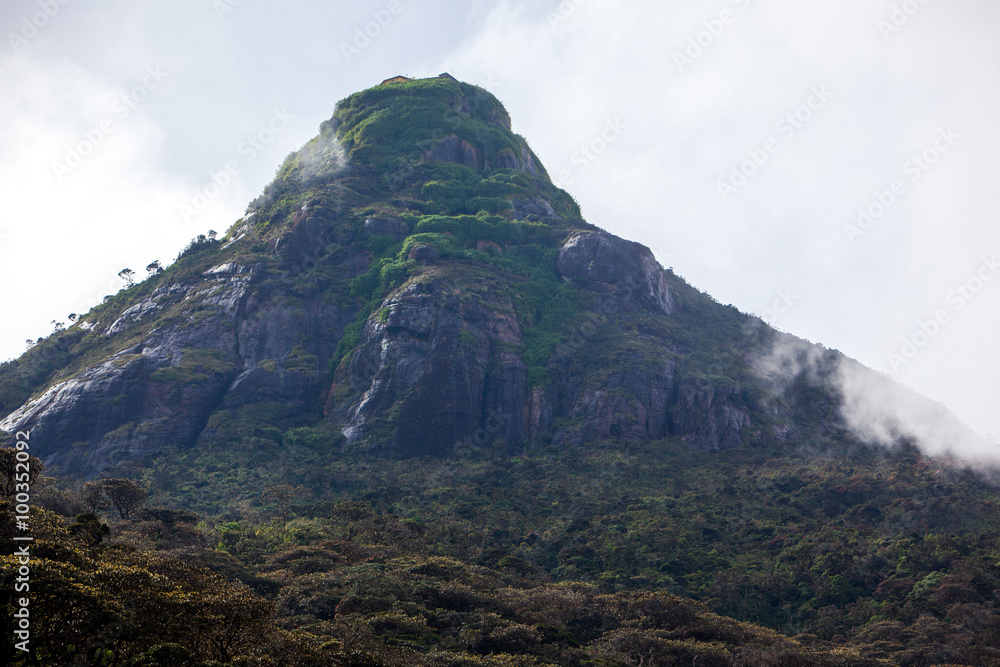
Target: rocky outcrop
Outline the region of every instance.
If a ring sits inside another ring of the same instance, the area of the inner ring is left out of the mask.
[[[456,163],[478,171],[483,168],[483,162],[480,150],[466,140],[460,140],[457,135],[450,135],[440,139],[435,147],[425,153],[424,158],[429,159]]]
[[[200,327],[157,332],[139,344],[85,370],[74,377],[56,384],[5,419],[0,427],[9,430],[31,428],[33,453],[43,459],[47,466],[67,472],[89,475],[123,460],[139,458],[158,449],[168,442],[180,444],[193,442],[211,411],[219,401],[238,368],[232,353],[235,343],[231,330],[207,321]]]
[[[408,259],[423,264],[433,264],[440,259],[440,254],[438,250],[432,246],[421,244],[414,244],[408,253]]]
[[[676,403],[671,412],[673,431],[695,447],[712,450],[734,448],[741,444],[743,431],[751,425],[750,413],[739,387],[733,384],[720,384],[707,378],[689,377],[679,383]]]
[[[503,168],[524,171],[535,177],[539,177],[544,172],[539,167],[534,156],[526,147],[522,147],[520,153],[515,153],[511,148],[505,148],[498,151],[496,155],[496,168]]]
[[[516,196],[511,199],[514,210],[514,218],[524,220],[554,220],[560,218],[550,203],[545,199],[540,197]]]
[[[392,238],[393,240],[400,241],[408,235],[410,231],[407,223],[396,218],[386,217],[371,217],[364,220],[363,234],[366,239],[375,236],[384,236]]]
[[[321,391],[324,365],[333,354],[341,331],[356,315],[323,302],[321,286],[295,280],[296,265],[278,273],[267,273],[263,267],[225,263],[212,267],[190,282],[164,284],[104,328],[94,327],[94,335],[109,338],[126,335],[149,320],[158,324],[137,343],[53,385],[0,422],[0,429],[32,429],[32,452],[52,468],[88,477],[107,467],[157,451],[166,444],[184,446],[197,442],[212,411],[263,402],[278,402],[296,411],[314,406]],[[296,305],[284,303],[293,283],[298,294]],[[295,247],[294,234],[283,248],[289,253]]]
[[[646,300],[665,314],[671,314],[675,308],[663,270],[656,261],[651,251],[643,245],[625,240],[607,233],[594,231],[578,233],[570,238],[560,249],[558,259],[558,270],[564,279],[598,292],[614,294],[617,301],[624,304],[636,300]]]
[[[576,446],[589,442],[606,439],[630,442],[665,437],[668,432],[667,416],[674,392],[674,364],[666,360],[660,367],[635,368],[610,374],[599,383],[581,386],[570,380],[560,393],[566,406],[570,424],[559,428],[554,435],[554,443]],[[541,420],[536,426],[545,426]]]
[[[547,439],[558,446],[576,446],[603,439],[631,442],[677,435],[698,447],[720,449],[737,446],[751,418],[734,387],[697,384],[687,380],[678,387],[676,353],[669,340],[645,339],[645,349],[617,357],[613,369],[596,375],[586,370],[596,362],[585,342],[623,318],[662,317],[674,313],[675,303],[662,271],[646,248],[602,232],[582,232],[567,240],[559,252],[558,269],[565,279],[596,293],[592,313],[579,328],[580,344],[571,337],[558,346],[548,368],[551,379],[545,386],[528,387],[526,366],[517,350],[523,345],[523,325],[513,317],[509,300],[483,297],[481,290],[448,290],[452,268],[409,283],[385,300],[366,323],[357,349],[345,374],[332,389],[327,416],[342,425],[350,447],[365,443],[386,456],[441,455],[494,441],[511,450]],[[416,245],[409,259],[422,257]]]
[[[412,282],[391,296],[365,325],[359,346],[342,381],[350,387],[334,386],[330,395],[336,397],[342,388],[359,397],[345,404],[330,404],[331,417],[345,416],[344,433],[350,445],[367,438],[370,445],[383,453],[398,456],[440,455],[449,453],[489,421],[491,414],[502,415],[502,427],[494,428],[495,436],[509,448],[524,440],[527,370],[518,355],[508,351],[521,343],[521,330],[508,300],[464,296],[446,288],[438,277]]]

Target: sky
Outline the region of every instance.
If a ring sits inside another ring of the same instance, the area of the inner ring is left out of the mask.
[[[224,233],[267,184],[286,155],[314,136],[338,100],[393,75],[433,76],[445,71],[497,94],[555,181],[577,198],[589,222],[650,247],[660,262],[721,302],[760,316],[779,329],[839,351],[945,405],[982,435],[999,436],[997,333],[1000,329],[1000,123],[1000,5],[990,0],[839,0],[835,3],[796,0],[638,1],[358,1],[172,0],[169,4],[120,0],[6,0],[0,7],[0,304],[0,360],[19,356],[31,340],[123,287],[117,272],[128,266],[141,277],[150,261],[169,263],[192,238],[211,229]]]

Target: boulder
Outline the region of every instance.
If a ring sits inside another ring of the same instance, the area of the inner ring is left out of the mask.
[[[440,259],[440,252],[434,247],[429,245],[417,244],[410,248],[408,255],[408,259],[423,264],[432,264],[436,262]]]
[[[675,305],[663,271],[648,248],[638,243],[625,240],[602,231],[587,231],[576,234],[566,241],[558,253],[558,271],[565,281],[571,281],[598,292],[613,293],[622,304],[634,299],[645,300],[652,303],[662,312],[669,315],[674,311]]]
[[[369,217],[364,221],[363,234],[364,238],[369,238],[375,236],[385,236],[400,241],[407,236],[410,232],[408,224],[404,221],[391,217],[377,216],[379,217]]]

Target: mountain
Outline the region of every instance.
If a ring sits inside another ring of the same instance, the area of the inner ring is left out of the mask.
[[[975,439],[949,412],[831,350],[794,338],[709,297],[658,265],[648,249],[587,224],[572,196],[556,188],[498,100],[487,92],[445,76],[414,81],[398,77],[341,101],[316,138],[288,157],[272,182],[222,238],[198,236],[168,267],[123,290],[0,368],[0,427],[30,432],[31,570],[33,654],[0,649],[10,664],[238,665],[834,665],[1000,665],[1000,495],[991,478],[920,451],[942,452]],[[15,451],[0,447],[0,507],[15,505]],[[15,558],[2,556],[3,628],[13,633]],[[115,517],[108,500],[124,489],[136,506]],[[13,512],[2,511],[0,536],[18,535]]]
[[[444,76],[430,79],[390,81],[342,100],[317,137],[286,159],[275,179],[222,239],[199,237],[166,269],[119,293],[0,369],[0,429],[32,429],[36,452],[51,468],[86,477],[168,447],[198,447],[232,436],[232,421],[257,418],[276,426],[326,424],[339,433],[330,446],[371,450],[383,456],[449,455],[457,449],[497,445],[512,453],[549,443],[567,447],[607,438],[628,442],[676,436],[698,448],[717,449],[818,437],[843,427],[836,415],[837,395],[817,386],[778,393],[773,376],[756,365],[769,355],[777,334],[757,319],[717,303],[659,266],[649,250],[587,224],[571,196],[556,187],[497,99],[485,91]],[[828,374],[839,356],[823,352]]]

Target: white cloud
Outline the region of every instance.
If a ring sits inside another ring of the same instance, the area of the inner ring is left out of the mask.
[[[180,224],[176,200],[190,192],[179,180],[156,167],[156,157],[164,141],[164,131],[147,117],[140,104],[131,109],[122,100],[134,88],[113,85],[67,61],[51,62],[0,56],[0,88],[10,92],[0,100],[0,142],[5,149],[0,157],[0,201],[4,202],[0,272],[3,311],[19,326],[5,326],[0,337],[0,348],[9,357],[24,349],[24,339],[50,333],[50,319],[65,322],[67,313],[85,311],[122,285],[116,274],[126,265],[140,272],[152,259],[171,260],[163,251],[175,248],[194,233]],[[68,172],[54,169],[54,164],[65,164],[72,150],[80,158]]]

